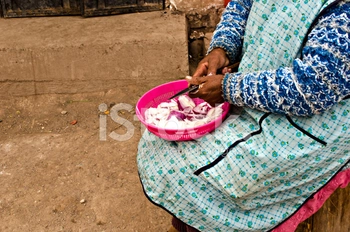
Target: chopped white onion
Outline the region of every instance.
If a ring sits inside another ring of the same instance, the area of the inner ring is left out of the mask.
[[[195,103],[189,96],[185,95],[180,95],[182,96],[179,96],[178,100],[182,109],[190,109],[192,110],[196,105]]]
[[[218,117],[223,113],[222,104],[216,107],[211,107],[207,102],[203,102],[197,105],[189,96],[185,95],[181,95],[179,98],[170,100],[170,101],[160,103],[156,108],[152,107],[146,110],[145,115],[146,123],[148,123],[164,129],[174,129],[172,130],[191,128],[203,125],[210,122],[214,120]]]

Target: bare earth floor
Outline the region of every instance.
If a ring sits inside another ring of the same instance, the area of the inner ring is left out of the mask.
[[[0,155],[0,231],[166,231],[170,224],[171,217],[165,212],[152,205],[144,196],[138,176],[136,165],[137,144],[140,137],[140,122],[134,120],[135,113],[134,109],[135,103],[140,96],[135,95],[135,88],[129,87],[127,89],[111,90],[107,92],[73,95],[49,95],[21,98],[13,98],[1,102],[0,117]],[[124,103],[132,106],[131,112],[124,110],[119,111],[119,115],[131,122],[135,129],[134,133],[131,138],[125,141],[118,141],[108,136],[112,132],[123,135],[126,131],[126,127],[120,126],[107,115],[107,134],[106,141],[100,141],[99,122],[100,115],[106,115],[98,110],[101,103],[111,106],[115,104]],[[75,126],[71,124],[74,120],[78,120]]]
[[[104,92],[70,95],[45,95],[11,98],[0,101],[0,170],[0,231],[146,231],[165,232],[170,227],[171,215],[151,204],[144,196],[138,176],[136,162],[137,144],[141,134],[140,123],[135,118],[134,106],[141,94],[150,87],[134,87],[130,86]],[[336,191],[343,197],[339,203],[335,197],[322,208],[322,215],[318,218],[331,219],[335,222],[343,221],[342,216],[346,214],[342,205],[350,205],[346,195],[350,194],[348,188]],[[117,114],[131,123],[121,122],[124,126],[120,125],[107,114],[100,112],[99,106],[114,106],[125,102],[124,108]],[[301,225],[298,231],[321,231],[311,229],[310,224],[322,221],[309,220]],[[128,129],[131,137],[125,141],[116,141],[116,135],[124,135]],[[100,134],[100,126],[106,121],[106,133]],[[322,228],[335,228],[329,221]],[[341,232],[349,231],[347,225]],[[114,131],[114,138],[108,136]],[[130,112],[125,106],[131,106]],[[134,133],[129,129],[134,128]]]

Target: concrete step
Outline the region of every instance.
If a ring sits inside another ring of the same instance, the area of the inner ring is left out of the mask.
[[[42,94],[82,93],[100,91],[130,85],[152,86],[172,80],[182,78],[188,74],[188,54],[187,31],[185,15],[176,15],[169,12],[160,11],[154,12],[140,13],[91,18],[73,17],[45,17],[0,19],[0,97],[23,96]]]

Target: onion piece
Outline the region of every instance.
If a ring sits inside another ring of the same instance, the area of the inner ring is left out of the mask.
[[[186,117],[187,116],[183,113],[179,111],[171,111],[169,114],[168,118],[166,119],[168,120],[172,117],[174,117],[178,119],[179,120],[183,121]]]
[[[185,95],[180,95],[182,96],[179,96],[178,100],[182,108],[183,109],[184,109],[188,108],[192,110],[196,105],[194,102],[189,96]]]
[[[178,110],[179,108],[178,109],[178,104],[175,100],[171,100],[169,101],[160,103],[157,107],[158,108],[164,108],[174,110]]]
[[[212,107],[206,102],[203,102],[199,104],[193,108],[193,112],[198,114],[202,114],[206,115],[208,112]]]

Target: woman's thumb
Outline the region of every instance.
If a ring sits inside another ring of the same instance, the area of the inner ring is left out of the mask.
[[[185,78],[189,84],[190,85],[199,85],[200,84],[198,78],[196,77],[190,76],[186,76],[186,78]]]

